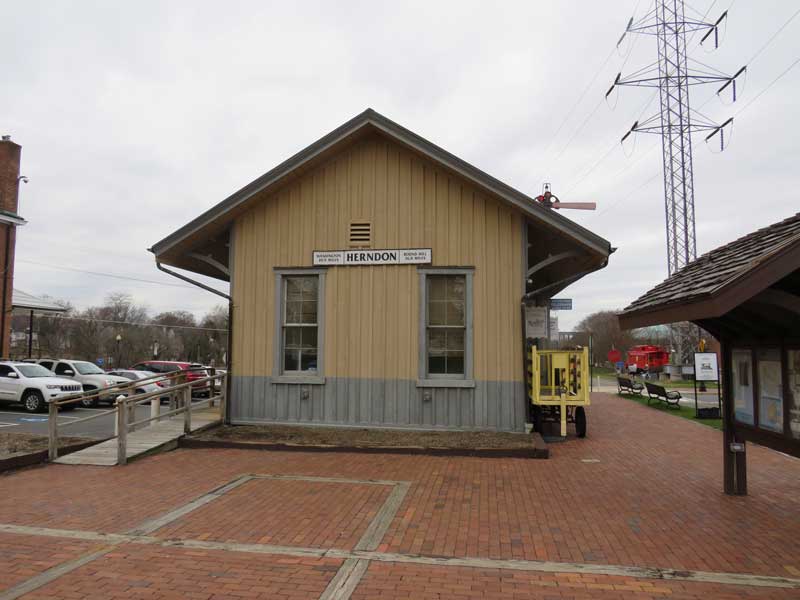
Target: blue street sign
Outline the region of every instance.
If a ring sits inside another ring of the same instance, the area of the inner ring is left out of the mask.
[[[96,363],[100,366],[104,364],[104,359],[101,357],[96,359]]]
[[[551,298],[550,301],[550,310],[572,310],[573,307],[571,298]]]

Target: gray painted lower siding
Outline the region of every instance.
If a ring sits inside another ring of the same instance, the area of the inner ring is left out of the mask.
[[[523,382],[475,382],[475,388],[429,388],[417,387],[417,381],[326,378],[324,385],[273,383],[270,377],[233,376],[230,417],[232,423],[284,423],[397,427],[435,429],[478,429],[523,432],[526,419],[526,402]]]

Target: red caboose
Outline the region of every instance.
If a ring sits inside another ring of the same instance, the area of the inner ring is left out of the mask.
[[[669,364],[670,353],[661,346],[651,345],[640,345],[632,347],[628,350],[626,364],[628,371],[632,371],[635,365],[636,372],[647,371],[650,373],[657,373],[662,371],[664,366]]]

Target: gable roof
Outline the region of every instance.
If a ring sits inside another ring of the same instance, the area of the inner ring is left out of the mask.
[[[157,258],[180,251],[183,245],[185,250],[191,250],[191,240],[204,233],[212,234],[223,229],[254,200],[255,196],[268,189],[279,186],[297,173],[318,163],[339,148],[370,132],[378,132],[470,181],[482,189],[514,206],[530,217],[562,232],[589,249],[606,257],[612,252],[608,241],[550,209],[544,208],[531,197],[509,186],[371,109],[367,109],[358,115],[242,188],[224,200],[152,246],[151,250]]]
[[[12,307],[16,309],[22,309],[35,311],[58,312],[66,312],[67,309],[56,303],[47,299],[38,297],[15,288],[12,291]]]
[[[686,316],[673,321],[719,317],[800,267],[800,263],[794,257],[800,253],[800,213],[784,220],[753,232],[703,255],[631,303],[620,315],[621,324],[627,328],[668,322],[663,319],[677,310]],[[703,308],[698,307],[700,303],[706,303]]]

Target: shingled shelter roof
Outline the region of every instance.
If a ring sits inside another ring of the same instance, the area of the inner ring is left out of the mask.
[[[800,270],[800,213],[782,221],[753,232],[703,255],[631,303],[620,315],[621,325],[629,328],[676,321],[709,319],[722,316],[773,285],[781,286],[780,281]],[[786,288],[775,292],[787,293]]]

